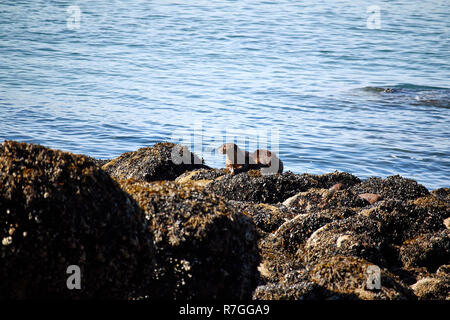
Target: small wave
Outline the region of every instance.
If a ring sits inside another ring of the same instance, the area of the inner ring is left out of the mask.
[[[381,87],[370,86],[357,89],[358,91],[367,92],[378,95],[387,101],[392,101],[393,98],[397,102],[403,102],[412,105],[432,106],[435,107],[450,108],[450,89],[446,88],[416,85],[410,84],[398,84],[393,86],[379,86]]]
[[[360,90],[370,92],[382,92],[393,93],[397,92],[418,91],[443,90],[445,91],[450,90],[447,88],[418,85],[410,84],[396,84],[398,85],[388,86],[377,87],[375,86],[369,86],[358,89]]]

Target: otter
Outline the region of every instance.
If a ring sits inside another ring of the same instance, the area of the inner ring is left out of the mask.
[[[261,168],[261,172],[265,174],[282,173],[283,171],[283,163],[275,154],[268,150],[262,149],[258,149],[251,154],[251,158],[253,163]]]
[[[226,155],[225,168],[233,175],[236,173],[250,170],[250,156],[249,152],[240,149],[236,144],[232,143],[226,143],[219,147],[219,152]]]
[[[241,149],[234,143],[227,143],[219,147],[219,152],[226,155],[225,168],[233,175],[239,172],[244,172],[253,169],[261,169],[261,172],[265,174],[282,173],[283,169],[283,162],[273,153],[264,149],[259,149],[250,154],[249,152]]]

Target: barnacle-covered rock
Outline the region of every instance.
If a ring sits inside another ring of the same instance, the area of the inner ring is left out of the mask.
[[[428,195],[429,191],[425,187],[410,179],[404,178],[398,175],[390,176],[384,179],[375,177],[370,178],[352,187],[351,190],[356,194],[372,193],[381,195],[382,199],[410,200],[413,199]]]
[[[293,218],[297,214],[288,208],[282,205],[278,204],[253,203],[240,201],[228,200],[229,204],[235,207],[241,212],[247,216],[251,217],[258,229],[263,233],[272,232],[276,230],[285,222]]]
[[[140,148],[137,151],[125,153],[103,165],[102,168],[116,179],[132,179],[146,181],[169,180],[173,180],[179,176],[184,172],[202,168],[208,168],[198,156],[191,152],[184,146],[167,142],[165,143],[158,143],[151,147]]]
[[[220,179],[222,177],[227,174],[226,169],[217,169],[212,168],[208,169],[202,169],[190,171],[185,172],[175,179],[175,182],[182,184],[190,184],[200,186],[205,186],[216,179]]]
[[[346,208],[342,208],[337,210],[329,209],[306,214],[300,214],[282,224],[276,231],[275,236],[279,238],[284,249],[294,254],[304,242],[318,229],[330,222],[352,216],[356,214],[356,211]]]
[[[264,175],[258,170],[251,170],[247,172],[243,172],[235,175],[227,175],[220,179],[217,179],[206,186],[207,190],[222,196],[228,200],[247,201],[259,203],[278,203],[283,201],[299,192],[305,191],[313,187],[317,187],[318,183],[313,176],[307,174],[301,175],[295,174],[289,171],[282,174]]]
[[[260,240],[258,244],[261,257],[261,263],[258,268],[262,282],[278,282],[284,280],[285,275],[296,270],[303,269],[303,265],[301,259],[283,248],[281,240],[276,234],[270,233]]]
[[[291,284],[279,283],[270,283],[263,285],[257,287],[253,295],[253,299],[258,300],[320,300],[328,298],[327,290],[315,283],[311,281],[305,281],[303,282],[295,283]]]
[[[383,232],[391,243],[400,245],[405,241],[426,233],[439,231],[445,229],[444,220],[448,215],[448,211],[443,207],[432,205],[424,205],[424,203],[421,198],[411,201],[387,200],[381,201],[371,208],[360,211],[359,215],[368,217],[381,223]]]
[[[388,266],[390,261],[395,260],[396,258],[385,238],[384,234],[380,230],[380,223],[371,219],[359,216],[352,216],[347,218],[329,223],[320,228],[312,234],[298,253],[302,258],[305,264],[309,265],[314,264],[326,258],[339,255],[359,257],[383,267]]]
[[[3,242],[0,246],[0,299],[9,298],[117,298],[124,299],[134,295],[140,284],[146,281],[145,269],[151,264],[152,252],[151,234],[146,231],[145,220],[142,212],[129,195],[122,191],[115,181],[93,162],[86,157],[50,149],[37,145],[5,141],[0,148],[0,238]],[[70,265],[78,265],[81,271],[81,290],[69,290],[66,284],[69,274],[65,273]]]
[[[349,173],[337,171],[334,172],[315,176],[315,179],[318,181],[320,188],[330,189],[334,184],[342,184],[341,189],[347,189],[362,182],[358,177],[357,177]]]
[[[408,240],[404,242],[400,249],[400,257],[402,262],[405,267],[426,267],[430,272],[434,272],[439,267],[444,264],[450,263],[450,229],[446,229],[439,232],[423,234],[413,239]]]
[[[418,198],[417,199],[408,201],[407,204],[412,206],[419,207],[423,209],[427,209],[433,212],[444,219],[444,220],[450,217],[450,202],[444,200],[438,197],[437,198],[435,194],[431,194],[426,196]]]
[[[450,300],[450,264],[440,266],[436,272],[436,273],[431,276],[422,278],[414,284],[411,287],[417,297],[421,300]]]
[[[450,205],[450,188],[440,188],[435,190],[434,190],[430,193],[434,196],[442,201],[443,201],[449,205]]]
[[[322,259],[310,269],[310,277],[312,281],[332,292],[339,294],[348,294],[353,295],[362,300],[392,300],[415,299],[413,292],[394,275],[379,266],[360,258],[349,256],[342,256],[339,255]],[[376,280],[371,277],[379,277],[379,288]]]
[[[109,160],[107,159],[99,159],[88,156],[85,156],[85,158],[86,158],[94,163],[100,168],[107,163],[111,161],[109,158]]]
[[[152,299],[222,299],[226,298],[249,299],[256,285],[258,272],[259,256],[257,245],[257,232],[252,220],[228,204],[220,197],[205,192],[203,188],[166,181],[152,183],[127,180],[120,182],[124,190],[130,193],[144,210],[149,223],[149,231],[153,234],[156,253],[155,279],[148,289],[147,295]]]
[[[364,207],[369,205],[368,201],[359,197],[348,190],[340,190],[336,191],[325,189],[317,189],[313,188],[307,191],[299,193],[283,202],[284,205],[290,208],[295,208],[300,213],[309,213],[316,212],[328,209],[331,210],[339,210],[343,208],[347,208],[351,209]]]

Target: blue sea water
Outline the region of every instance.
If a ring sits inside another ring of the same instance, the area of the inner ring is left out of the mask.
[[[211,151],[226,138],[242,139],[249,147],[264,135],[279,135],[278,151],[286,170],[302,173],[324,173],[338,170],[350,172],[362,178],[397,174],[417,180],[428,188],[449,187],[450,157],[450,1],[299,1],[295,0],[261,1],[246,0],[152,1],[125,0],[71,1],[15,1],[1,0],[0,5],[0,138],[31,142],[100,158],[108,158],[162,141],[189,142],[210,166],[224,166],[223,156]]]

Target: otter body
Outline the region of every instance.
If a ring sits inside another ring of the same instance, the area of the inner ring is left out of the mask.
[[[219,147],[219,152],[226,155],[225,168],[233,175],[236,173],[250,170],[250,156],[249,152],[240,149],[236,144],[232,143],[228,143]]]
[[[283,171],[283,164],[281,160],[273,153],[268,150],[263,149],[259,149],[252,153],[252,159],[255,164],[260,166],[262,168],[262,172],[268,174],[278,173],[282,173]]]
[[[283,164],[279,158],[273,153],[267,150],[259,149],[252,153],[246,151],[241,149],[234,143],[228,143],[219,147],[219,152],[226,155],[225,166],[232,175],[253,169],[262,169],[263,174],[282,173],[283,169]]]

